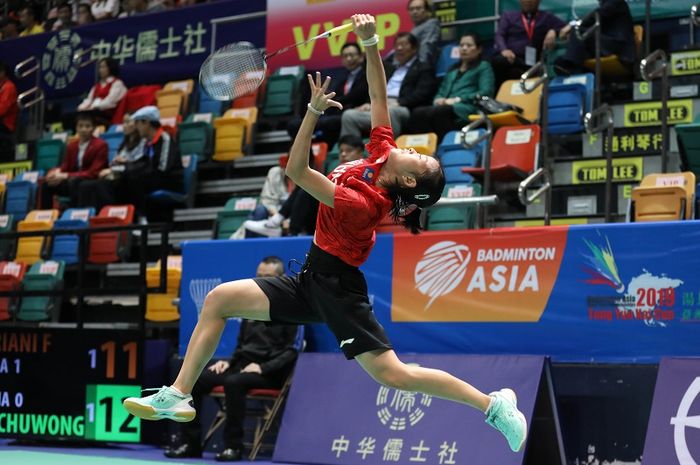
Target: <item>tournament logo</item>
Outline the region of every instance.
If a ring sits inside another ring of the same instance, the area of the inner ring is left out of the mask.
[[[427,249],[415,269],[415,278],[416,288],[424,295],[431,297],[423,310],[428,309],[435,299],[451,292],[461,283],[466,273],[467,266],[471,258],[469,247],[450,241],[442,241]]]
[[[700,429],[700,416],[689,416],[690,409],[693,403],[700,393],[700,377],[696,377],[689,387],[681,400],[675,417],[670,418],[670,422],[674,427],[674,445],[679,464],[698,464],[700,459],[696,460],[691,455],[686,438],[686,429],[691,428]]]
[[[425,394],[400,390],[381,386],[379,389],[376,400],[376,406],[380,409],[376,412],[380,422],[391,430],[396,431],[402,431],[417,424],[426,414],[427,409],[431,406],[432,400],[432,396]],[[418,364],[412,363],[411,366],[419,366]]]
[[[208,293],[222,282],[221,278],[207,278],[203,279],[194,279],[189,282],[189,290],[192,300],[196,305],[198,317],[200,316],[205,299]]]
[[[41,70],[44,80],[49,87],[58,90],[66,88],[76,77],[79,70],[79,65],[73,61],[74,53],[80,50],[81,39],[77,32],[70,30],[62,30],[52,37],[48,42],[44,53],[41,58]]]

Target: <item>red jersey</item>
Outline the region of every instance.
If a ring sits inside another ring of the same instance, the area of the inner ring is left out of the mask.
[[[16,122],[19,110],[17,103],[17,90],[15,85],[10,79],[3,79],[0,83],[0,121],[9,131],[14,132],[16,128]]]
[[[390,127],[380,126],[372,129],[369,142],[366,146],[369,155],[367,159],[357,160],[340,165],[328,175],[329,179],[336,184],[333,208],[321,203],[319,207],[315,236],[315,243],[324,251],[339,258],[349,265],[359,266],[366,261],[375,242],[375,229],[391,210],[393,204],[385,189],[375,185],[379,172],[388,158],[390,150],[396,147]]]

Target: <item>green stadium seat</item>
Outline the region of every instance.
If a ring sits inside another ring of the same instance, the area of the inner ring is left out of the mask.
[[[214,132],[212,124],[212,113],[206,114],[197,114],[189,115],[184,122],[178,126],[178,144],[181,155],[196,155],[200,161],[206,160],[210,157],[212,150]]]
[[[428,231],[443,230],[470,229],[475,227],[477,205],[444,205],[442,206],[434,206],[429,209],[427,227]],[[446,186],[442,195],[443,198],[454,198],[475,197],[481,194],[481,184],[456,184]]]
[[[299,84],[295,75],[273,75],[268,79],[262,112],[265,117],[288,115],[294,113],[296,90]]]
[[[63,279],[65,264],[61,261],[44,261],[33,264],[22,280],[22,288],[26,291],[47,291],[60,289],[63,285]],[[17,316],[18,320],[27,321],[40,321],[52,319],[57,321],[61,303],[61,296],[24,296],[21,302]]]
[[[38,141],[37,140],[36,170],[40,170],[47,171],[60,165],[65,151],[65,143],[58,139],[43,139]]]
[[[10,256],[14,255],[14,251],[15,239],[4,238],[6,239],[0,239],[0,260],[7,260]],[[4,233],[11,232],[13,227],[13,218],[11,214],[5,214],[0,216],[0,233]]]
[[[237,196],[229,199],[226,203],[223,210],[217,213],[216,232],[215,239],[229,239],[234,232],[241,226],[258,204],[259,199],[255,197],[245,197]]]

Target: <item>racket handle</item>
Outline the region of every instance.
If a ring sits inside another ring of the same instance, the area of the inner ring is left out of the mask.
[[[319,38],[326,38],[338,33],[348,30],[352,30],[353,26],[353,24],[351,23],[347,23],[340,26],[335,27],[315,37],[314,39]]]

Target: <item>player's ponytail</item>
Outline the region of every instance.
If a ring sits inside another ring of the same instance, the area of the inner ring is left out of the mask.
[[[428,171],[417,177],[415,187],[410,188],[400,186],[396,184],[388,187],[389,195],[393,202],[393,206],[390,213],[395,222],[401,224],[413,234],[418,234],[423,228],[420,222],[421,212],[421,208],[425,208],[430,206],[437,202],[441,196],[445,185],[445,177],[441,166],[437,169]]]

